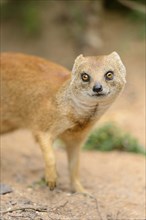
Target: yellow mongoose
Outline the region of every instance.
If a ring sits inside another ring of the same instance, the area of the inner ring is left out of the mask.
[[[125,68],[119,56],[115,51],[109,55],[103,56],[97,56],[85,57],[81,55],[77,57],[73,66],[72,73],[63,67],[51,62],[38,57],[12,53],[2,53],[1,56],[0,66],[1,72],[1,104],[0,108],[1,118],[1,133],[8,132],[20,128],[26,128],[30,129],[40,145],[43,155],[45,163],[45,177],[51,191],[56,187],[56,181],[57,177],[56,170],[56,165],[54,153],[52,148],[52,144],[56,138],[61,138],[65,143],[68,157],[71,183],[74,191],[80,192],[84,192],[84,189],[81,184],[79,178],[79,156],[80,148],[87,138],[92,128],[100,117],[113,102],[122,90],[126,82],[125,78],[126,72]]]

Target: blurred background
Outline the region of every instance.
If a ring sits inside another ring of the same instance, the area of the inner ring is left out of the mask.
[[[113,124],[119,127],[125,132],[137,139],[132,139],[132,144],[139,143],[143,148],[145,144],[145,28],[146,4],[145,0],[61,0],[1,0],[0,6],[1,8],[1,52],[5,51],[18,52],[36,55],[52,60],[71,69],[75,58],[82,53],[85,55],[95,55],[108,54],[116,50],[120,55],[127,69],[127,82],[126,87],[122,95],[117,100],[107,113],[101,119],[98,126],[104,126],[109,130],[112,126],[114,136],[118,128],[113,128]]]
[[[146,0],[0,0],[1,16],[1,51],[19,52],[36,55],[49,59],[69,68],[71,70],[75,59],[79,54],[90,55],[97,55],[108,54],[116,50],[120,55],[127,70],[127,83],[124,91],[108,111],[103,116],[97,124],[97,128],[91,135],[85,145],[85,149],[94,149],[102,151],[113,151],[107,152],[84,151],[81,155],[81,180],[84,184],[84,187],[96,197],[98,204],[94,204],[94,200],[88,197],[69,193],[71,189],[69,182],[66,155],[61,148],[56,150],[55,155],[57,159],[57,168],[59,176],[56,190],[50,192],[44,183],[42,177],[44,174],[44,168],[43,159],[39,148],[34,140],[30,131],[20,130],[7,134],[1,136],[1,180],[3,184],[0,187],[5,195],[1,197],[2,210],[14,210],[18,207],[33,206],[34,210],[22,210],[8,213],[4,215],[3,219],[59,219],[72,219],[76,217],[76,219],[146,219],[145,212],[145,157],[141,155],[146,154],[144,150],[145,149],[145,73],[146,47],[145,43],[146,13]],[[49,213],[34,211],[36,207],[48,208]],[[57,218],[50,211],[56,209]],[[63,143],[56,142],[59,146]],[[133,153],[143,153],[138,155]]]

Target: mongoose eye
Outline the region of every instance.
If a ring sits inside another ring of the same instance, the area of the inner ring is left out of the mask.
[[[112,71],[108,71],[105,75],[105,79],[108,80],[113,80],[114,76],[114,72]]]
[[[87,73],[83,73],[82,72],[81,77],[84,82],[89,82],[90,78],[90,77]]]

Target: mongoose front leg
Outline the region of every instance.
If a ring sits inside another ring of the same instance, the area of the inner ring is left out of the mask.
[[[80,146],[69,146],[68,148],[67,146],[67,151],[69,167],[70,176],[71,184],[73,191],[77,192],[81,192],[83,193],[87,190],[85,190],[80,182],[79,173],[79,162],[80,150]]]
[[[69,169],[71,184],[73,191],[78,192],[84,193],[88,193],[84,188],[81,183],[80,181],[79,174],[80,155],[80,150],[82,142],[80,139],[76,139],[76,137],[73,141],[71,137],[71,139],[66,138],[68,139],[64,139],[64,140],[66,144],[66,148],[68,159]]]
[[[57,174],[56,169],[56,162],[54,152],[52,147],[53,141],[52,142],[52,137],[49,133],[45,132],[40,132],[35,135],[40,145],[42,152],[45,163],[45,178],[48,185],[51,191],[52,190],[56,187]]]

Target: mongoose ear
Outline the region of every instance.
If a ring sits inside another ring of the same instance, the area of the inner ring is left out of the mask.
[[[75,73],[77,68],[78,68],[80,64],[84,59],[84,58],[83,54],[80,54],[75,60],[72,70],[72,73]]]
[[[118,67],[120,70],[121,73],[125,78],[126,74],[126,69],[118,53],[114,51],[114,53],[113,51],[110,55],[109,53],[110,58],[112,58],[116,60],[118,65]],[[125,82],[127,81],[125,80],[124,80]]]
[[[109,53],[109,56],[115,58],[113,59],[117,59],[121,60],[121,59],[118,53],[114,51],[114,53],[113,51],[110,55]]]

